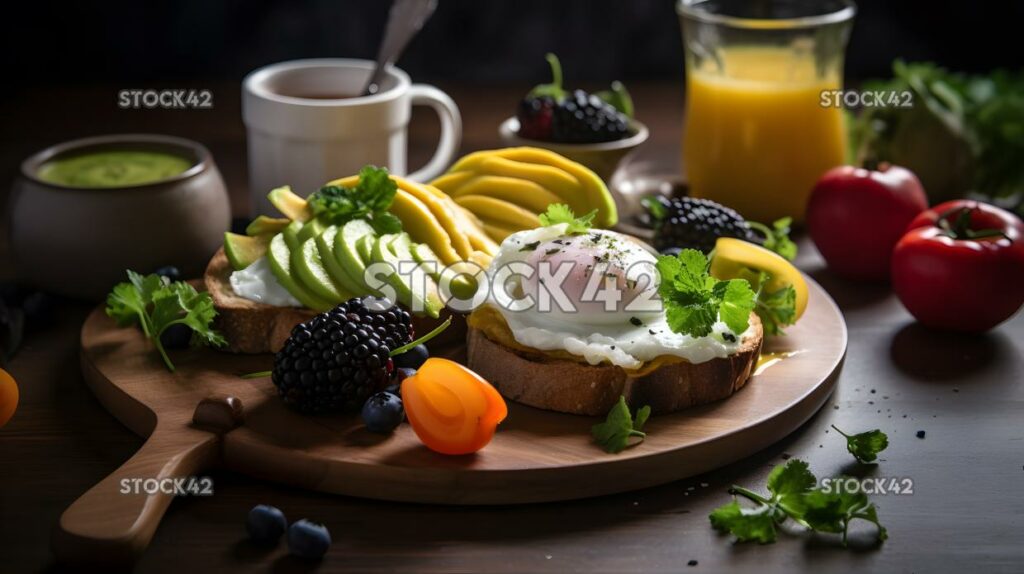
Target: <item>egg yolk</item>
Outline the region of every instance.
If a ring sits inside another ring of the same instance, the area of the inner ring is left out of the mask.
[[[496,427],[507,415],[507,407],[503,399],[494,387],[474,372],[455,362],[440,358],[429,358],[414,375],[404,380],[401,387],[401,393],[407,417],[415,433],[427,447],[439,453],[452,455],[467,454],[478,451],[488,444],[493,437]]]

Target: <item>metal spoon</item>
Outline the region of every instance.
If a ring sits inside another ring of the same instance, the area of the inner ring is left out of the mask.
[[[433,13],[437,5],[437,0],[395,0],[391,7],[383,41],[378,52],[375,69],[362,92],[363,96],[378,93],[384,69],[388,65],[396,61],[409,42],[419,31],[427,20]]]

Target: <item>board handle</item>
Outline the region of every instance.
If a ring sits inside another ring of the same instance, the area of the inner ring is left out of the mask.
[[[159,423],[140,450],[119,468],[80,497],[64,512],[54,533],[53,548],[59,561],[75,564],[127,565],[134,562],[148,546],[163,515],[175,494],[161,491],[151,492],[154,484],[169,484],[161,479],[192,477],[215,464],[218,456],[219,435],[180,424],[174,425]],[[162,490],[172,490],[171,485]]]

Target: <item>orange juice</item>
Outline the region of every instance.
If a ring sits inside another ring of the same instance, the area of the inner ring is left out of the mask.
[[[841,89],[841,73],[837,70],[822,75],[817,69],[813,53],[800,54],[789,48],[761,47],[729,47],[719,51],[719,62],[704,61],[704,65],[687,67],[687,124],[683,153],[692,195],[717,201],[735,209],[746,218],[767,223],[784,215],[801,222],[809,194],[818,178],[830,168],[844,163],[846,144],[842,113],[838,107],[820,107],[821,91]]]

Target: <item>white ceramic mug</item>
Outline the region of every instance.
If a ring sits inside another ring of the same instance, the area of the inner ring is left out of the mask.
[[[412,105],[428,105],[440,116],[441,134],[435,154],[424,167],[408,175],[412,180],[425,181],[440,175],[455,158],[461,139],[461,117],[457,106],[447,94],[432,86],[412,83],[406,73],[395,67],[387,67],[379,92],[369,96],[357,96],[371,75],[374,65],[372,61],[349,59],[306,59],[279,63],[261,68],[249,74],[243,82],[243,120],[247,129],[250,191],[253,214],[276,214],[266,197],[270,189],[288,184],[302,197],[316,190],[329,180],[355,174],[366,164],[385,166],[395,175],[407,175],[407,131]]]

